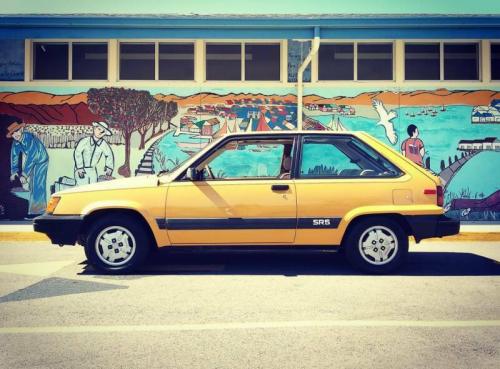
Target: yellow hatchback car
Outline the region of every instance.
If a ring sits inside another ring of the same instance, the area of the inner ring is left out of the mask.
[[[52,196],[45,214],[34,219],[34,230],[47,234],[54,244],[83,244],[88,262],[103,272],[129,272],[141,265],[152,250],[161,247],[217,246],[232,247],[281,247],[298,248],[305,246],[342,249],[351,263],[365,272],[386,273],[401,265],[408,252],[408,237],[413,235],[418,243],[421,239],[458,234],[460,223],[443,215],[443,190],[439,178],[365,133],[301,132],[233,133],[223,137],[167,173],[108,181],[58,192]]]

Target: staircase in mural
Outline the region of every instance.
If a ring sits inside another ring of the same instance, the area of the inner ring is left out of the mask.
[[[135,176],[155,174],[153,162],[154,154],[156,148],[160,140],[161,139],[158,139],[147,149],[142,158],[135,173]]]
[[[453,177],[460,169],[463,165],[473,157],[480,151],[474,151],[460,158],[452,163],[452,164],[445,168],[439,173],[439,177],[440,177],[443,183],[445,188],[447,187]]]

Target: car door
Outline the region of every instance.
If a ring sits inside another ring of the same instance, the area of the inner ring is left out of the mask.
[[[379,154],[355,137],[347,134],[315,135],[303,135],[301,139],[295,182],[296,186],[298,207],[297,211],[298,223],[296,238],[296,244],[314,244],[318,245],[339,244],[345,230],[345,223],[341,223],[349,213],[355,209],[392,204],[392,185],[394,178],[401,175],[400,171]]]
[[[191,166],[200,174],[199,180],[188,180],[182,176],[169,185],[166,204],[166,226],[170,242],[175,245],[217,244],[226,245],[262,244],[290,244],[294,242],[296,227],[296,202],[295,185],[289,174],[294,141],[294,136],[285,136],[278,139],[274,136],[246,139],[231,138],[224,141]]]

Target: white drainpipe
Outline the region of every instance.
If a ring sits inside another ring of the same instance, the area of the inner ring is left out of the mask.
[[[320,43],[320,27],[314,27],[314,37],[312,43],[311,49],[309,53],[303,62],[300,66],[298,70],[297,79],[297,129],[302,132],[303,129],[303,73],[311,61],[312,57],[316,55],[319,49]]]

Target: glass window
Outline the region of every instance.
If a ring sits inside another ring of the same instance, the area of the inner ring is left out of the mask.
[[[72,43],[72,80],[107,80],[108,52],[108,47],[107,43]]]
[[[69,56],[68,58],[69,48],[68,43],[42,42],[35,42],[33,45],[33,79],[62,80],[67,80],[68,76]]]
[[[210,44],[206,44],[206,80],[241,80],[241,44]]]
[[[358,80],[393,80],[393,43],[368,43],[370,44],[359,43],[358,46],[357,62],[358,70]]]
[[[120,43],[120,80],[155,80],[155,43]]]
[[[231,141],[221,148],[216,151],[212,156],[198,167],[203,170],[203,176],[205,180],[210,180],[259,179],[263,178],[276,179],[289,179],[292,160],[291,156],[293,143],[292,139],[276,139],[274,140],[239,140]]]
[[[191,43],[187,44],[177,43],[159,43],[159,80],[194,80],[194,45]]]
[[[280,44],[245,44],[245,80],[252,81],[280,81]]]
[[[444,80],[479,80],[479,60],[478,55],[479,45],[476,43],[444,43]]]
[[[354,177],[390,177],[399,175],[399,170],[393,165],[375,151],[358,140],[351,137],[315,137],[311,138],[305,138],[302,150],[299,178],[331,178]]]
[[[354,80],[354,44],[321,44],[319,51],[318,66],[318,80]]]
[[[405,46],[405,80],[440,80],[440,43],[407,43]]]
[[[25,49],[24,40],[14,39],[0,39],[0,81],[24,81],[25,65]]]
[[[500,80],[500,44],[491,44],[491,79],[494,80]]]

